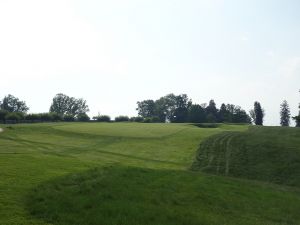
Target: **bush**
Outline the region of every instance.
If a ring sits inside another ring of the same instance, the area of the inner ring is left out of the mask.
[[[71,122],[76,120],[75,119],[73,115],[67,114],[68,115],[64,115],[63,120],[67,122]]]
[[[37,120],[41,120],[41,114],[28,114],[26,115],[25,116],[25,120],[36,121]]]
[[[85,113],[81,113],[83,114],[78,114],[77,116],[77,120],[83,122],[85,122],[90,121],[90,117]]]
[[[217,119],[216,119],[215,115],[214,115],[211,113],[209,113],[206,118],[206,122],[209,123],[216,123]]]
[[[298,116],[293,117],[293,119],[294,119],[296,123],[296,127],[300,127],[300,115]]]
[[[50,112],[49,115],[51,119],[51,121],[55,122],[60,121],[64,120],[63,119],[63,117],[57,113],[55,112]]]
[[[111,120],[110,116],[106,115],[99,115],[92,118],[98,122],[110,122]]]
[[[58,121],[62,121],[62,117],[60,116],[56,113],[41,113],[37,114],[29,114],[25,116],[25,120],[32,121],[40,121],[45,122]]]
[[[8,113],[8,111],[4,110],[0,110],[0,122],[4,122],[5,120],[5,118]]]
[[[52,117],[50,113],[40,113],[39,116],[40,116],[40,120],[47,122],[48,121],[52,121]]]
[[[144,119],[144,123],[157,123],[161,122],[160,118],[158,117],[148,117]]]
[[[115,117],[115,122],[128,122],[129,121],[129,117],[127,116],[117,116],[119,117]]]
[[[144,120],[144,118],[142,117],[131,117],[130,120],[132,122],[143,122]]]
[[[9,113],[5,116],[5,120],[8,121],[12,121],[17,122],[23,119],[24,117],[24,115],[22,113],[12,112],[13,113]]]

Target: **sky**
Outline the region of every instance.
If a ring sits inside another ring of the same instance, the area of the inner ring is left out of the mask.
[[[106,114],[112,116],[125,115],[136,116],[136,102],[147,99],[156,99],[170,93],[179,94],[186,93],[194,102],[200,104],[214,99],[219,108],[222,102],[239,105],[247,111],[253,108],[254,101],[259,101],[265,110],[265,125],[278,125],[280,104],[285,99],[289,102],[292,115],[298,114],[300,79],[300,0],[294,0],[135,0],[112,0],[108,1],[90,0],[53,0],[49,1],[35,0],[0,0],[0,99],[9,93],[25,101],[30,108],[30,112],[48,112],[54,94],[61,93],[87,100],[90,110],[89,115]]]

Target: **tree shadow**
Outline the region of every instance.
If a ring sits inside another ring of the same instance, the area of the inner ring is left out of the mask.
[[[195,123],[191,124],[191,125],[201,128],[219,128],[220,126],[220,124],[216,123]]]

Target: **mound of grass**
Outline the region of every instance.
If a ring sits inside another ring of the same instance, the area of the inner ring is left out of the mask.
[[[165,170],[157,170],[132,167],[113,166],[93,170],[56,179],[36,187],[27,198],[27,206],[31,215],[54,225],[114,225],[118,224],[127,225],[195,225],[244,224],[248,225],[297,224],[300,220],[300,197],[295,193],[283,191],[271,187],[218,177],[206,176],[200,176],[200,174],[187,171]]]
[[[247,130],[247,126],[229,125],[222,125],[214,129],[200,128],[186,124],[87,123],[45,123],[41,124],[24,124],[12,125],[13,129],[6,129],[0,135],[0,225],[77,225],[144,224],[148,225],[189,224],[269,224],[284,224],[288,225],[299,224],[299,188],[273,185],[233,178],[212,175],[189,171],[199,143],[213,135],[224,132],[241,131]]]
[[[95,134],[106,136],[134,137],[139,137],[150,138],[161,137],[171,135],[182,130],[186,128],[186,126],[178,124],[169,124],[165,126],[161,124],[157,124],[125,123],[103,123],[100,127],[97,123],[87,124],[80,123],[76,124],[72,123],[73,124],[65,124],[61,126],[56,126],[55,128],[60,130],[80,133]]]
[[[265,181],[275,183],[300,187],[300,129],[294,128],[270,127],[251,127],[247,132],[224,132],[210,137],[201,144],[197,154],[196,160],[192,167],[195,170],[200,170],[211,173]]]

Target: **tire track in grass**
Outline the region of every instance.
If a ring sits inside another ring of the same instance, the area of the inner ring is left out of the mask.
[[[192,170],[199,170],[207,172],[213,172],[217,174],[223,174],[228,176],[230,172],[230,160],[233,149],[232,142],[232,140],[241,132],[227,131],[212,136],[203,141],[200,146],[196,154],[196,158],[194,162],[191,167]]]

